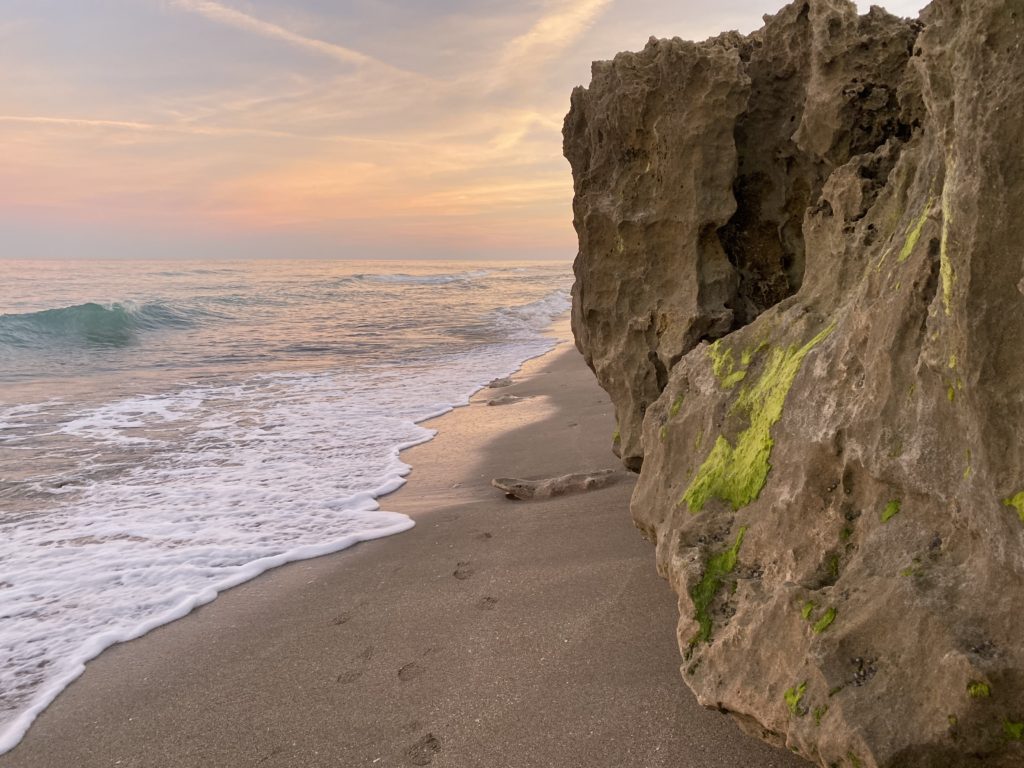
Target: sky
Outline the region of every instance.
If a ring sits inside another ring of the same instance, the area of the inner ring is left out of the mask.
[[[590,62],[643,46],[650,35],[701,40],[726,29],[754,31],[782,0],[181,0],[0,0],[0,258],[373,258],[572,259],[576,247],[571,222],[572,181],[561,151],[561,126],[573,86],[589,83]],[[881,2],[894,14],[916,16],[923,0]]]

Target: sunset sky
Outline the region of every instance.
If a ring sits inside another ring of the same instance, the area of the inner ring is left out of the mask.
[[[761,27],[761,14],[778,10],[780,0],[282,0],[1,0],[0,22],[0,257],[295,257],[572,258],[576,246],[571,224],[571,177],[561,153],[560,129],[572,86],[589,82],[589,62],[643,46],[650,35],[702,39],[730,27],[746,32]],[[894,13],[916,16],[922,0],[897,0],[884,4]]]

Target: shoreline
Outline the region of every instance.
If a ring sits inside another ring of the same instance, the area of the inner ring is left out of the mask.
[[[510,502],[488,484],[495,475],[540,476],[617,467],[609,446],[613,422],[610,405],[575,351],[563,343],[522,365],[512,387],[478,392],[469,403],[423,425],[441,431],[431,440],[401,452],[413,469],[406,486],[380,499],[382,509],[410,515],[418,524],[411,530],[332,554],[275,568],[220,595],[217,600],[138,639],[108,648],[41,714],[19,746],[0,758],[0,766],[197,765],[588,765],[614,754],[618,765],[806,765],[789,755],[747,738],[726,718],[698,707],[678,676],[674,597],[654,572],[652,551],[628,522],[629,481],[583,494],[533,502]],[[525,399],[492,408],[485,401],[508,393]]]
[[[93,637],[84,645],[73,669],[51,683],[27,709],[21,711],[0,734],[0,757],[10,752],[20,743],[35,721],[65,690],[81,676],[88,664],[111,648],[140,639],[159,628],[185,618],[200,608],[211,603],[227,592],[286,565],[340,553],[360,544],[401,534],[415,526],[412,516],[399,514],[392,524],[368,529],[337,539],[294,547],[279,554],[245,563],[235,575],[227,576],[184,599],[176,605],[148,618],[130,629],[119,631],[109,631]],[[361,493],[378,504],[378,510],[386,512],[379,502],[394,497],[406,484],[414,467],[402,457],[409,451],[437,438],[438,429],[428,426],[461,408],[468,407],[480,394],[488,391],[488,384],[479,384],[465,396],[465,401],[449,404],[433,413],[414,419],[411,423],[431,433],[420,438],[394,447],[392,455],[404,465],[404,470],[381,486]],[[561,334],[570,333],[566,314],[562,319],[555,319],[543,334],[553,340],[552,347],[525,359],[503,375],[509,377],[518,375],[527,364],[551,354],[565,341]]]

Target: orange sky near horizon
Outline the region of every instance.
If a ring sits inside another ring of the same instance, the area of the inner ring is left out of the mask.
[[[561,157],[561,125],[572,86],[589,81],[589,63],[622,49],[642,47],[649,34],[701,39],[724,29],[755,30],[763,13],[777,10],[779,0],[723,0],[719,3],[597,0],[532,0],[515,5],[491,0],[381,1],[176,0],[7,0],[0,14],[0,226],[6,234],[0,257],[224,256],[570,258],[575,254],[569,167]],[[894,12],[914,16],[921,2],[901,0],[887,4]]]

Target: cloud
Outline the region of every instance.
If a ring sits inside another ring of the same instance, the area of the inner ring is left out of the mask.
[[[98,88],[54,114],[46,100],[12,101],[0,120],[0,143],[14,149],[0,160],[0,208],[33,209],[50,218],[133,222],[155,227],[180,220],[182,230],[224,233],[229,237],[259,231],[334,232],[342,242],[360,227],[396,252],[414,253],[432,243],[454,243],[483,250],[509,244],[571,250],[570,183],[558,150],[565,89],[552,83],[563,76],[564,60],[593,29],[614,0],[541,0],[510,10],[444,15],[411,25],[400,2],[382,14],[378,36],[355,36],[375,57],[315,37],[317,27],[275,25],[268,10],[258,19],[241,0],[165,0],[166,5],[199,21],[252,35],[263,44],[286,45],[339,64],[325,68],[314,59],[295,57],[288,67],[254,67],[246,78],[222,78],[142,91],[130,100]],[[446,49],[460,60],[437,65],[437,51]],[[211,42],[211,68],[219,63],[215,36]],[[378,55],[425,74],[387,65]]]
[[[306,138],[296,134],[281,131],[253,128],[236,128],[216,126],[202,126],[183,124],[168,124],[126,120],[44,116],[0,115],[0,124],[21,124],[74,129],[105,129],[146,133],[172,133],[203,136],[251,135],[256,136],[288,138]]]
[[[525,33],[513,39],[506,46],[492,76],[492,87],[497,88],[533,77],[544,68],[546,63],[560,54],[590,28],[604,11],[612,5],[613,0],[564,0],[555,5],[554,9],[544,15]]]
[[[361,66],[368,65],[376,65],[389,68],[386,64],[352,49],[332,43],[300,34],[211,0],[173,0],[173,5],[184,10],[198,14],[210,20],[268,38],[282,41],[314,53],[329,57],[339,62]]]
[[[0,115],[0,123],[47,125],[62,127],[95,128],[110,128],[128,130],[145,131],[154,130],[156,126],[142,122],[98,119],[70,118],[38,116],[18,116]]]

